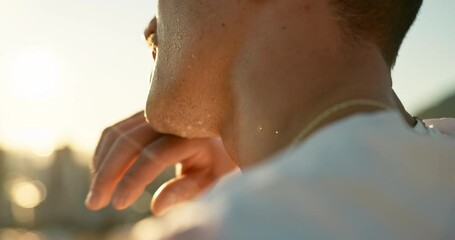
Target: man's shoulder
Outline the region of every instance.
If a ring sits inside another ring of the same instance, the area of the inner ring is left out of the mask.
[[[418,134],[400,123],[394,123],[395,117],[384,115],[366,119],[352,119],[322,130],[306,142],[295,148],[284,151],[276,155],[265,164],[232,179],[221,185],[210,194],[206,201],[213,203],[219,202],[224,210],[219,214],[224,234],[230,234],[228,239],[241,239],[248,237],[267,239],[276,239],[282,234],[289,236],[306,236],[311,238],[332,239],[330,233],[335,231],[349,239],[373,239],[371,235],[362,235],[361,225],[372,227],[371,232],[384,238],[409,237],[434,237],[431,233],[439,227],[443,227],[455,199],[455,187],[453,176],[455,169],[455,141]],[[408,232],[400,232],[395,227],[408,224],[417,230]],[[252,222],[258,231],[249,231]],[[264,238],[263,233],[271,234],[269,238]],[[350,236],[348,230],[355,235]],[[365,124],[367,119],[371,124]],[[382,218],[385,222],[377,221]],[[273,227],[273,231],[266,230]],[[436,201],[439,205],[433,206]]]
[[[373,116],[356,116],[324,128],[305,142],[294,148],[290,148],[274,156],[263,164],[225,181],[216,186],[209,194],[195,203],[199,207],[192,211],[196,217],[206,216],[204,220],[190,232],[199,234],[196,239],[300,239],[437,239],[440,233],[452,234],[451,227],[454,220],[452,211],[455,200],[455,182],[453,176],[455,169],[455,141],[420,134],[405,126],[395,114],[386,113]]]
[[[401,171],[411,174],[414,170],[416,174],[426,172],[426,175],[434,174],[442,177],[440,173],[445,173],[453,176],[452,172],[455,171],[455,140],[441,135],[436,138],[430,135],[420,134],[404,124],[396,114],[390,113],[373,116],[358,116],[326,128],[317,133],[307,141],[295,147],[287,149],[273,156],[263,164],[234,177],[225,184],[221,184],[220,189],[240,190],[253,194],[258,190],[265,190],[276,189],[281,185],[292,188],[292,184],[299,185],[314,179],[347,177],[351,179],[367,177],[371,178],[378,174],[382,176],[389,174],[397,174]],[[450,171],[441,172],[442,167]]]

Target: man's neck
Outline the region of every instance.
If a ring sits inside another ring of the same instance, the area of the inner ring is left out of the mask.
[[[390,90],[387,83],[388,78],[381,79],[380,74],[374,70],[368,71],[368,66],[363,66],[362,70],[358,72],[354,71],[349,73],[331,73],[331,77],[319,78],[313,75],[297,74],[290,77],[287,70],[280,71],[277,65],[273,64],[263,69],[274,69],[265,73],[261,69],[258,73],[252,71],[246,79],[239,79],[239,93],[237,101],[237,119],[239,163],[244,166],[253,165],[289,145],[303,128],[324,111],[337,104],[354,99],[369,99],[380,102],[393,108],[395,107]],[[320,128],[335,121],[353,114],[361,112],[383,110],[366,106],[353,106],[330,116],[315,128]],[[329,68],[316,69],[313,65],[311,72],[321,71],[327,73]]]
[[[241,167],[256,165],[268,157],[289,145],[294,139],[310,122],[327,109],[342,102],[355,99],[368,99],[380,102],[392,108],[397,108],[390,85],[391,79],[390,70],[377,48],[367,43],[349,46],[340,39],[337,26],[330,22],[319,24],[319,28],[313,27],[311,21],[307,21],[300,16],[281,15],[287,18],[271,16],[269,14],[279,14],[279,10],[264,11],[264,18],[258,17],[258,21],[245,44],[234,71],[233,96],[234,108],[230,118],[224,124],[221,134],[228,150]],[[317,126],[317,129],[354,113],[376,111],[381,109],[362,106],[357,106],[341,111],[327,119]],[[314,6],[314,14],[318,13],[317,6]],[[281,32],[270,32],[271,28]],[[310,30],[310,34],[301,30]],[[312,13],[308,13],[309,19]]]

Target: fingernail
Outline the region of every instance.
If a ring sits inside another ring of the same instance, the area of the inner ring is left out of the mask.
[[[112,202],[112,205],[115,207],[113,208],[119,209],[123,209],[126,201],[126,197],[125,197],[121,195],[116,195],[118,196],[114,196],[114,198]]]
[[[87,196],[86,200],[85,201],[85,205],[89,208],[93,210],[97,209],[99,201],[98,197],[91,191],[90,191]]]
[[[161,204],[160,208],[159,206],[159,211],[161,215],[165,213],[169,210],[173,208],[178,202],[177,200],[178,200],[176,196],[172,194],[165,198]]]

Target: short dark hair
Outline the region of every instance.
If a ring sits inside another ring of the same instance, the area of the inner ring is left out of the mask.
[[[415,20],[423,1],[424,0],[329,0],[334,9],[344,35],[350,40],[361,39],[366,39],[376,44],[380,49],[385,60],[390,67],[394,66],[401,45],[407,33]]]

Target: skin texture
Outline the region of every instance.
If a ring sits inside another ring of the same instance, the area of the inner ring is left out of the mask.
[[[355,98],[366,98],[380,101],[396,109],[392,90],[389,85],[391,81],[390,70],[376,46],[366,41],[355,44],[345,44],[339,27],[333,17],[332,10],[326,1],[306,0],[274,1],[216,1],[212,0],[182,1],[168,0],[159,2],[156,28],[150,31],[156,33],[158,42],[157,61],[146,109],[147,118],[154,130],[187,138],[221,136],[230,155],[241,167],[251,166],[288,145],[299,131],[315,116],[336,103]],[[378,110],[360,107],[349,110]],[[334,119],[351,114],[347,111]]]
[[[221,122],[232,108],[231,101],[226,101],[231,95],[229,80],[237,50],[242,29],[236,27],[244,24],[243,16],[236,14],[238,5],[232,1],[170,1],[159,1],[157,28],[149,30],[155,32],[158,40],[158,54],[146,111],[148,120],[156,131],[190,138],[199,137],[211,137],[218,136]],[[222,12],[217,11],[220,4],[225,8]]]
[[[91,210],[98,210],[105,207],[112,201],[112,205],[119,210],[127,208],[142,194],[146,187],[165,169],[179,163],[176,173],[176,177],[165,183],[154,195],[151,207],[153,212],[158,215],[164,213],[169,207],[194,198],[203,193],[208,187],[216,182],[219,178],[236,169],[236,165],[231,160],[224,149],[221,139],[217,138],[201,138],[189,140],[174,136],[161,134],[152,129],[145,120],[144,113],[141,112],[105,130],[96,149],[93,163],[94,177],[90,192],[86,204]]]
[[[325,110],[339,103],[354,99],[371,99],[403,112],[405,118],[413,124],[391,88],[391,70],[384,60],[377,46],[367,41],[359,40],[354,43],[346,43],[333,16],[332,8],[323,0],[245,0],[241,1],[223,0],[160,0],[157,18],[151,21],[144,35],[152,41],[156,63],[145,113],[148,124],[142,112],[107,129],[101,138],[94,160],[94,178],[86,204],[91,210],[98,210],[107,206],[111,202],[116,209],[124,209],[133,203],[148,184],[166,167],[181,163],[181,171],[155,194],[151,209],[157,214],[161,214],[175,204],[194,198],[202,193],[222,176],[239,167],[243,169],[253,167],[267,160],[270,156],[288,146],[305,126]],[[342,118],[361,112],[371,112],[383,109],[366,106],[353,106],[330,116],[318,125],[315,130]]]

